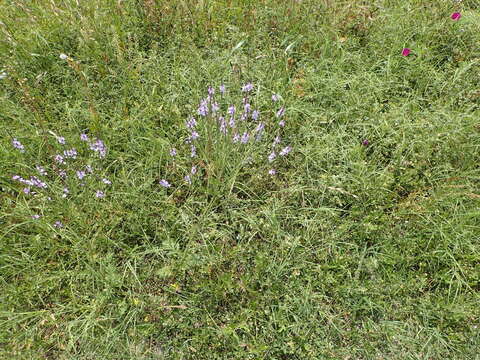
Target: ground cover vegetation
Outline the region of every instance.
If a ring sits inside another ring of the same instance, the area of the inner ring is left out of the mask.
[[[111,0],[26,0],[0,3],[0,359],[474,359],[479,357],[480,203],[480,4],[473,0],[454,1],[206,0],[197,1]]]

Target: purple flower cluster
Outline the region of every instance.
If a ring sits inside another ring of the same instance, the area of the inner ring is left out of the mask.
[[[188,134],[185,141],[190,148],[190,156],[197,165],[204,160],[212,161],[208,159],[198,159],[197,148],[209,150],[201,153],[202,157],[217,153],[211,146],[221,146],[223,151],[231,151],[234,158],[237,152],[246,154],[242,158],[251,160],[238,163],[242,165],[247,164],[251,166],[258,163],[259,156],[265,156],[264,164],[272,163],[283,157],[287,156],[292,150],[292,146],[284,146],[280,149],[275,149],[282,141],[280,136],[285,132],[285,106],[281,104],[272,112],[261,108],[257,102],[252,99],[251,94],[255,87],[251,82],[241,86],[241,103],[233,103],[228,101],[225,85],[220,85],[218,89],[221,96],[216,95],[216,89],[210,85],[207,89],[207,96],[200,101],[195,113],[200,117],[198,121],[202,126],[198,126],[197,120],[191,115],[185,123]],[[193,165],[190,172],[184,175],[183,179],[188,185],[192,184],[197,172],[197,166]],[[176,156],[181,151],[171,147],[170,152],[170,161],[175,163],[185,158]],[[174,186],[164,178],[158,182],[164,189]],[[280,102],[281,97],[274,93],[271,97],[272,103]],[[273,176],[278,172],[274,169],[269,169],[267,173]],[[212,126],[216,126],[217,132],[212,131]],[[203,129],[210,129],[204,134]]]
[[[94,139],[96,140],[90,143],[90,149],[98,154],[100,158],[104,158],[106,156],[107,150],[106,146],[105,145],[102,140],[98,139]]]
[[[38,176],[34,175],[25,178],[19,175],[13,175],[11,179],[23,185],[21,190],[24,194],[29,196],[27,201],[35,201],[36,204],[40,201],[73,201],[77,196],[71,197],[71,189],[77,189],[73,194],[78,195],[86,191],[84,190],[79,191],[80,187],[84,187],[91,190],[91,186],[97,178],[97,183],[103,187],[111,185],[111,181],[98,175],[94,174],[94,167],[89,163],[82,166],[80,163],[88,152],[90,150],[101,158],[106,157],[107,149],[103,141],[97,138],[91,141],[86,133],[80,134],[80,141],[87,142],[87,146],[83,146],[80,151],[73,147],[69,149],[58,149],[59,144],[64,146],[67,142],[66,137],[59,136],[50,131],[48,132],[55,136],[56,141],[54,146],[59,150],[57,154],[53,156],[51,163],[45,166],[36,165],[34,170]],[[93,191],[89,196],[93,196],[100,199],[106,196],[105,190],[100,188]],[[12,142],[13,147],[25,153],[24,147],[15,137]],[[53,226],[59,228],[64,227],[62,221],[56,221]],[[30,217],[36,221],[42,217],[38,214],[34,214]],[[70,178],[68,173],[73,174]],[[99,160],[89,160],[97,162]]]

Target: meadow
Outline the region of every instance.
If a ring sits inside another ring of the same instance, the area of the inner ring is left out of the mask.
[[[17,0],[0,2],[0,359],[352,359],[480,359],[480,3],[476,0],[451,1],[411,0],[175,0]]]

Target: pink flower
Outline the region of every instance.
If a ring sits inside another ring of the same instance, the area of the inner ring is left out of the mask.
[[[402,51],[402,56],[406,56],[405,57],[409,55],[411,52],[412,51],[408,48],[404,48]]]
[[[451,14],[451,19],[455,21],[459,20],[461,18],[461,14],[459,12],[455,12]]]

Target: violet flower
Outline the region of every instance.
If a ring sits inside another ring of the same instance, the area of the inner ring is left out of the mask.
[[[248,143],[249,139],[249,135],[248,132],[245,131],[242,136],[240,141],[241,141],[242,144],[244,144]]]
[[[167,180],[163,179],[159,181],[159,184],[164,187],[167,188],[171,187],[171,185]]]
[[[21,152],[25,152],[24,147],[15,137],[12,141],[12,143],[13,147],[17,149]]]
[[[76,172],[76,174],[78,178],[78,179],[82,180],[86,175],[87,174],[83,171],[80,171],[80,170]]]
[[[242,88],[242,92],[251,92],[249,91],[253,90],[253,85],[252,83],[249,83],[245,84]]]
[[[280,151],[279,155],[282,156],[284,156],[288,154],[292,149],[290,146],[288,146],[286,147]]]
[[[278,118],[279,118],[283,116],[285,111],[285,108],[283,106],[277,111],[276,116]]]

